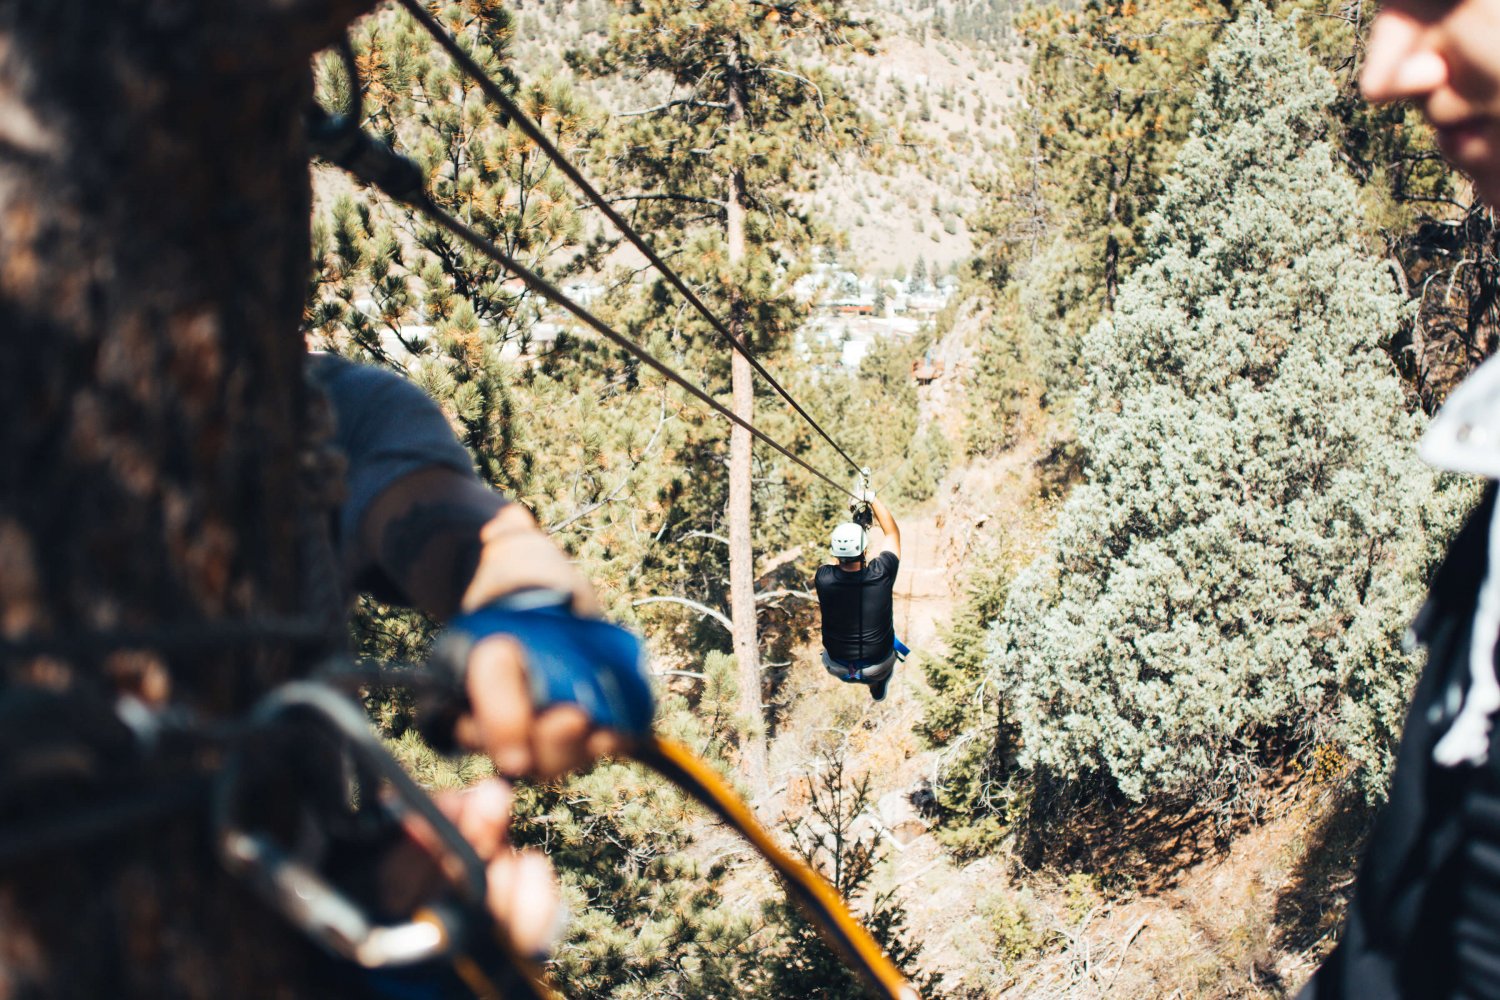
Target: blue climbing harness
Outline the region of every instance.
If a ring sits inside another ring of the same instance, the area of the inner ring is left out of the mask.
[[[885,662],[886,658],[881,658],[877,660],[861,660],[849,663],[836,659],[825,652],[829,661],[844,669],[845,674],[838,679],[846,683],[868,683],[862,672],[869,667],[877,666]],[[898,637],[894,637],[894,644],[895,657],[898,662],[904,662],[911,651]]]

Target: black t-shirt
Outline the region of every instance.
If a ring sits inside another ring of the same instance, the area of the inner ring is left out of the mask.
[[[876,663],[888,657],[894,648],[893,605],[893,589],[900,561],[894,553],[882,552],[857,572],[846,572],[835,565],[820,566],[815,577],[815,587],[820,604],[823,644],[831,658],[846,663]]]

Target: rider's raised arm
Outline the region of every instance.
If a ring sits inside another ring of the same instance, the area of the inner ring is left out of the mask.
[[[900,530],[892,514],[883,502],[872,491],[867,494],[873,512],[884,536],[880,551],[889,551],[899,559],[901,554]]]

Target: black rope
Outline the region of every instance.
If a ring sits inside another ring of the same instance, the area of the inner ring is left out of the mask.
[[[603,337],[621,347],[735,425],[742,428],[836,490],[854,497],[852,492],[716,400],[637,343],[617,332],[550,282],[503,251],[498,245],[434,203],[425,189],[420,168],[367,133],[361,131],[354,136],[321,143],[317,134],[312,135],[314,153],[379,189],[398,202],[405,203],[506,269],[542,297],[573,315]],[[315,109],[314,116],[324,113]]]
[[[737,353],[741,354],[789,405],[856,470],[860,467],[764,367],[744,343],[729,330],[675,271],[661,258],[552,142],[542,130],[498,85],[422,5],[421,0],[398,0],[404,7],[504,113],[586,196],[622,234],[713,327]]]
[[[274,643],[313,648],[328,644],[334,637],[327,621],[311,618],[290,617],[169,624],[139,629],[101,630],[77,630],[54,636],[28,635],[12,638],[0,638],[0,662],[43,657],[76,657],[97,656],[127,650],[154,650],[164,652],[196,652],[225,646],[270,644]]]

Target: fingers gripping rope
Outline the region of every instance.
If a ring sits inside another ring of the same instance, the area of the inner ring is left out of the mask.
[[[526,648],[535,708],[540,712],[557,703],[579,704],[595,722],[626,736],[625,755],[663,776],[730,826],[774,868],[791,897],[845,962],[859,974],[872,996],[891,1000],[919,1000],[916,992],[823,878],[782,849],[728,784],[689,750],[651,734],[653,709],[642,643],[632,632],[602,620],[575,617],[567,608],[565,594],[529,590],[457,620],[452,626],[461,650],[492,635],[509,635]]]
[[[525,650],[533,703],[537,710],[563,703],[579,705],[594,724],[636,739],[649,737],[654,713],[654,702],[645,668],[644,647],[635,633],[603,620],[575,616],[569,608],[569,593],[535,588],[523,591],[456,619],[434,653],[460,673],[475,642],[491,636],[504,635],[515,639]]]

